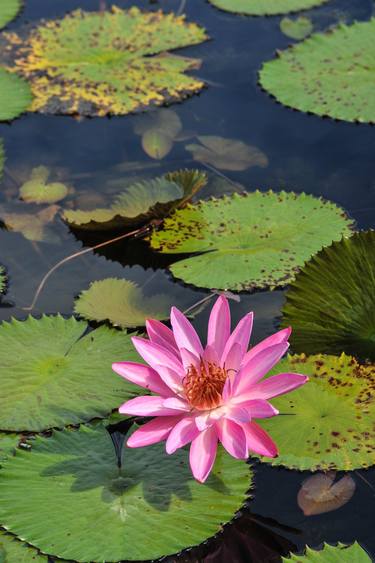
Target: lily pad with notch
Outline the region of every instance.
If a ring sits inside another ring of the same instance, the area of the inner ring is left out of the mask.
[[[220,447],[212,474],[204,485],[195,481],[190,472],[187,449],[182,449],[170,456],[165,454],[164,445],[159,443],[145,448],[123,448],[120,468],[111,438],[104,425],[82,425],[76,430],[70,429],[54,432],[50,438],[36,437],[30,452],[18,450],[15,457],[8,459],[0,473],[0,519],[5,527],[42,551],[51,555],[77,561],[111,561],[156,559],[198,544],[222,530],[223,523],[230,521],[246,500],[251,483],[251,470],[247,464],[228,456]],[[24,500],[27,493],[28,503]]]
[[[190,253],[194,255],[173,264],[170,268],[175,277],[195,286],[219,289],[245,290],[282,287],[288,284],[305,261],[324,246],[350,233],[352,224],[341,208],[332,203],[310,195],[290,192],[256,192],[239,195],[235,193],[228,197],[199,202],[176,211],[170,218],[165,219],[162,229],[153,231],[149,238],[152,248],[160,252],[170,254]]]
[[[49,204],[55,203],[65,198],[69,191],[67,186],[60,182],[48,182],[50,172],[46,166],[37,166],[31,172],[30,179],[20,187],[20,196],[26,203]]]

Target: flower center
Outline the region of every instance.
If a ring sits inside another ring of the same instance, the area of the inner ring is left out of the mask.
[[[198,369],[192,365],[188,368],[187,373],[183,381],[183,385],[186,397],[191,406],[199,410],[204,410],[216,408],[221,404],[222,393],[227,375],[226,370],[212,363],[204,363],[202,359]]]

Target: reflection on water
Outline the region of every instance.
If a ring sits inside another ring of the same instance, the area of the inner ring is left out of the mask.
[[[145,143],[137,115],[120,118],[78,120],[62,117],[27,115],[9,125],[0,124],[0,135],[4,140],[7,160],[0,198],[1,220],[13,231],[0,230],[0,262],[6,265],[9,275],[9,287],[0,307],[0,318],[24,317],[43,276],[54,264],[86,247],[111,238],[112,233],[72,233],[59,217],[59,209],[42,212],[43,225],[36,229],[43,207],[19,202],[19,188],[36,166],[44,165],[51,169],[55,179],[69,186],[69,197],[55,205],[86,208],[104,206],[116,192],[135,181],[160,175],[168,171],[195,166],[208,172],[209,181],[199,197],[218,196],[235,191],[270,188],[302,191],[333,200],[345,208],[357,222],[359,228],[375,227],[375,128],[368,125],[357,125],[309,116],[287,109],[276,103],[257,86],[257,73],[262,62],[293,41],[280,32],[280,17],[248,18],[221,12],[202,0],[184,3],[187,16],[206,27],[213,41],[184,50],[184,54],[202,58],[203,64],[197,74],[208,82],[208,87],[201,94],[172,107],[180,124],[168,142],[152,137]],[[309,475],[256,464],[256,496],[240,517],[226,527],[222,536],[182,557],[178,561],[237,562],[254,561],[258,563],[276,561],[290,550],[330,542],[358,540],[375,555],[373,528],[375,469],[355,474],[356,492],[348,504],[334,512],[308,517],[299,509],[296,498],[302,482]],[[184,309],[203,298],[206,292],[176,284],[164,269],[175,257],[154,254],[142,240],[123,240],[67,262],[51,275],[36,304],[34,313],[71,313],[75,296],[92,281],[110,276],[127,277],[143,286],[148,294],[168,292]],[[234,170],[203,162],[193,162],[194,151],[186,147],[199,143],[197,136],[215,136],[239,140],[265,155],[264,166],[253,165]],[[236,320],[251,308],[256,312],[255,342],[275,329],[283,301],[283,291],[241,296],[240,302],[231,302]],[[370,18],[373,8],[372,0],[333,0],[307,13],[317,31],[339,23]],[[89,10],[98,9],[100,2],[93,0],[28,0],[25,11],[9,28],[43,17],[57,17],[77,7]],[[132,2],[148,9],[179,10],[180,0],[146,1]],[[208,313],[206,309],[194,322],[203,335]],[[117,6],[128,7],[130,2],[117,0]],[[155,150],[155,142],[161,143],[162,151]],[[47,229],[45,236],[37,236],[41,229]]]

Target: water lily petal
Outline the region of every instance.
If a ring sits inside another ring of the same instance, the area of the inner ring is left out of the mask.
[[[243,405],[232,405],[228,407],[225,414],[225,418],[227,418],[235,422],[241,423],[250,421],[253,415],[247,407],[247,404]]]
[[[173,354],[163,347],[148,340],[138,337],[133,337],[132,341],[136,349],[141,356],[160,376],[166,385],[174,391],[180,390],[182,380],[185,375],[184,369],[181,363]]]
[[[244,316],[239,322],[229,338],[224,348],[223,353],[221,357],[221,366],[224,366],[226,363],[227,356],[232,347],[234,343],[238,343],[241,347],[242,355],[246,353],[248,348],[251,334],[253,322],[253,313],[251,312]]]
[[[184,399],[177,397],[172,397],[165,399],[163,403],[163,406],[169,409],[174,409],[178,411],[190,411],[191,409],[190,405]]]
[[[149,338],[152,342],[161,346],[165,348],[178,357],[179,355],[179,351],[174,338],[173,331],[163,323],[157,320],[149,319],[151,320],[146,320],[146,328]]]
[[[241,407],[245,407],[251,416],[251,418],[268,418],[279,414],[279,411],[274,407],[268,401],[261,399],[253,399],[255,400],[250,400],[240,404]]]
[[[278,396],[289,392],[305,384],[309,378],[305,375],[294,373],[283,373],[268,378],[254,386],[252,389],[252,394],[257,398],[266,399]]]
[[[285,342],[273,346],[267,347],[254,357],[245,365],[241,369],[234,380],[232,387],[233,395],[240,399],[240,395],[244,395],[248,394],[252,391],[252,387],[278,362],[288,349],[289,344]],[[251,396],[248,398],[256,398]]]
[[[200,433],[195,423],[194,418],[187,417],[180,420],[174,427],[171,431],[168,437],[166,444],[166,450],[168,454],[172,454],[178,449],[189,443],[197,437]]]
[[[168,397],[172,394],[171,390],[162,380],[157,372],[148,366],[133,362],[117,362],[112,364],[112,369],[118,374],[128,380],[155,393]]]
[[[246,354],[243,359],[242,365],[246,365],[253,357],[266,348],[288,341],[290,335],[292,330],[290,327],[279,331],[265,339],[250,349]]]
[[[208,324],[207,345],[213,348],[218,356],[221,357],[226,343],[230,336],[231,320],[230,310],[228,300],[223,296],[219,296],[214,305],[211,311]]]
[[[203,355],[203,359],[207,365],[207,363],[210,363],[218,365],[219,365],[219,356],[217,353],[215,348],[211,345],[207,345],[204,351]]]
[[[189,367],[193,366],[197,369],[201,368],[200,367],[200,358],[185,348],[181,348],[179,351],[184,368],[186,371]]]
[[[174,335],[177,345],[179,349],[184,348],[188,350],[198,357],[201,357],[203,353],[203,349],[198,335],[190,322],[183,313],[180,312],[176,307],[172,307],[171,312],[171,322]]]
[[[227,354],[225,361],[224,366],[229,375],[231,376],[238,372],[241,362],[243,358],[243,350],[241,344],[235,342],[230,349]]]
[[[164,407],[164,398],[157,396],[140,396],[142,397],[137,397],[126,402],[120,406],[119,411],[121,414],[125,414],[141,416],[171,416],[176,415],[176,410]]]
[[[181,416],[166,416],[164,417],[158,417],[144,424],[134,432],[129,438],[127,442],[127,446],[133,448],[146,446],[165,440],[174,426],[179,422]]]
[[[247,447],[250,452],[254,452],[260,455],[263,455],[269,457],[276,457],[278,454],[277,446],[276,445],[268,434],[256,423],[252,421],[248,423],[243,424],[242,427],[246,435],[247,443]]]
[[[229,454],[238,459],[248,459],[247,437],[242,427],[236,423],[223,417],[216,424],[216,430],[220,441]]]
[[[217,433],[215,427],[212,426],[199,434],[192,442],[190,449],[190,465],[194,478],[203,483],[207,478],[214,464],[217,450]]]

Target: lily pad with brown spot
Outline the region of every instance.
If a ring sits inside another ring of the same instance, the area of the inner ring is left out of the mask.
[[[276,466],[281,465],[293,469],[316,471],[321,470],[350,470],[369,467],[375,464],[375,365],[361,365],[353,358],[344,354],[339,357],[326,355],[316,355],[308,357],[304,355],[290,356],[279,363],[269,375],[287,372],[301,373],[309,376],[310,380],[307,384],[289,394],[273,399],[273,404],[280,412],[279,416],[262,421],[263,428],[268,431],[278,446],[279,456],[275,458],[259,458],[264,462]]]
[[[165,14],[161,11],[143,12],[136,7],[125,10],[113,6],[111,10],[103,12],[86,12],[78,9],[60,19],[44,21],[35,26],[22,28],[15,33],[7,34],[0,58],[7,67],[29,80],[34,98],[30,109],[44,113],[86,115],[126,114],[180,100],[201,90],[204,85],[203,81],[184,72],[200,67],[200,60],[170,54],[168,51],[201,43],[208,38],[204,29],[193,23],[187,23],[184,16],[177,16],[172,13]]]
[[[153,249],[168,254],[195,254],[173,264],[170,268],[175,277],[195,286],[216,289],[248,290],[258,288],[274,288],[288,284],[305,261],[324,246],[351,233],[351,223],[342,209],[330,202],[305,194],[296,194],[292,192],[256,192],[240,194],[199,202],[176,211],[170,218],[165,219],[162,229],[154,230],[149,239]]]

